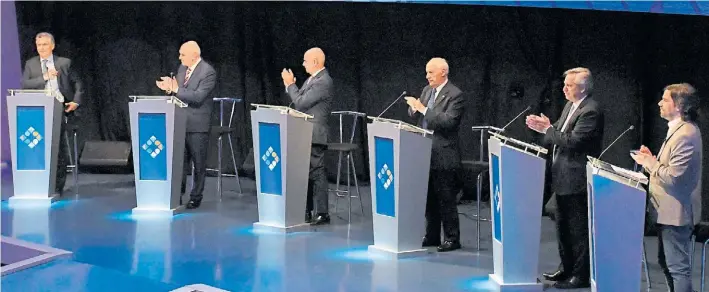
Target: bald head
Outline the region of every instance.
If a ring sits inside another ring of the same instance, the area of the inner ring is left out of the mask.
[[[449,67],[447,61],[442,58],[433,58],[426,64],[426,78],[428,81],[430,86],[434,88],[439,86],[445,82],[448,78]]]
[[[179,53],[180,54],[179,58],[184,66],[189,67],[195,64],[200,58],[201,54],[201,50],[197,42],[193,41],[188,41],[183,44],[180,48]]]
[[[325,53],[319,48],[315,47],[306,51],[303,58],[303,65],[307,73],[311,75],[316,73],[321,69],[325,67]]]

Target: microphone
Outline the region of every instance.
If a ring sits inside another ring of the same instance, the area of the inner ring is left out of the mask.
[[[608,146],[603,150],[597,159],[598,160],[600,160],[604,153],[608,150],[622,137],[629,131],[634,129],[634,125],[630,125],[628,129],[627,129],[623,132]]]
[[[531,108],[532,107],[528,105],[527,107],[514,118],[504,126],[502,127],[500,132],[504,132],[507,127],[515,121],[526,112],[530,110]]]
[[[382,111],[377,117],[377,118],[380,117],[392,106],[401,98],[408,93],[405,91],[403,92],[402,92],[400,96],[399,96]]]

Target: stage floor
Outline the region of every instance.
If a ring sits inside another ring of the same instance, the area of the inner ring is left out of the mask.
[[[133,175],[113,175],[81,174],[80,195],[74,196],[69,189],[60,202],[54,203],[50,209],[11,209],[2,201],[2,235],[74,252],[73,259],[55,261],[2,277],[1,285],[4,291],[167,291],[187,285],[200,283],[231,291],[487,291],[491,288],[486,278],[493,270],[489,223],[482,222],[482,248],[478,252],[475,245],[475,223],[470,215],[475,213],[472,205],[459,205],[463,250],[438,254],[432,247],[426,256],[412,259],[390,260],[370,256],[366,249],[372,242],[371,204],[368,188],[362,187],[365,216],[361,215],[359,200],[352,200],[352,224],[347,224],[347,200],[340,199],[337,213],[333,194],[330,201],[333,224],[287,235],[255,232],[251,226],[258,218],[254,181],[242,178],[243,195],[237,194],[234,178],[224,179],[224,194],[221,200],[216,192],[216,178],[209,177],[202,207],[176,216],[171,220],[132,218],[130,211],[135,205]],[[539,268],[541,272],[554,270],[558,263],[553,222],[545,217],[542,223],[542,238]],[[653,291],[668,291],[656,260],[656,237],[646,237],[646,243]],[[699,290],[699,255],[694,273],[695,290]],[[647,286],[643,278],[643,292]],[[697,245],[697,255],[702,246]]]

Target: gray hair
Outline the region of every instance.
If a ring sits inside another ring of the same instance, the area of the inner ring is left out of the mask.
[[[564,76],[571,75],[571,74],[576,75],[580,75],[583,79],[580,84],[586,85],[585,86],[587,94],[588,93],[592,92],[593,88],[593,80],[591,71],[589,69],[582,67],[578,67],[576,68],[570,69],[564,72]]]
[[[52,44],[55,44],[55,40],[53,35],[51,33],[45,32],[41,32],[37,34],[35,38],[36,39],[44,37],[46,37],[50,39]]]

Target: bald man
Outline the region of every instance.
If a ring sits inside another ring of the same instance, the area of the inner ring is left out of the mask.
[[[328,208],[328,186],[324,158],[328,137],[328,118],[330,114],[334,90],[333,81],[325,67],[325,53],[319,48],[313,48],[305,52],[303,59],[303,66],[310,77],[303,83],[301,89],[296,85],[294,76],[290,69],[284,69],[281,73],[284,85],[295,109],[314,116],[312,120],[313,124],[312,145],[306,208],[305,222],[313,225],[330,224],[330,219]],[[312,218],[314,210],[317,218]]]
[[[424,247],[436,245],[439,252],[451,251],[461,248],[459,221],[456,198],[458,191],[457,173],[461,167],[461,162],[458,138],[461,119],[464,112],[465,101],[462,95],[462,91],[448,80],[449,66],[445,59],[439,58],[432,58],[426,66],[426,75],[429,85],[424,88],[420,98],[406,96],[406,100],[409,107],[409,115],[415,119],[419,127],[434,131],[433,137],[426,209],[426,234],[422,243]],[[441,224],[443,228],[443,243],[441,243]]]
[[[162,77],[161,81],[157,81],[157,86],[168,94],[173,94],[188,105],[186,112],[187,117],[184,162],[181,190],[183,195],[186,190],[186,175],[192,171],[190,166],[194,165],[194,184],[190,194],[190,199],[186,206],[187,210],[197,208],[201,205],[205,185],[210,124],[213,105],[211,95],[216,83],[216,72],[211,65],[201,59],[201,49],[195,41],[188,41],[182,45],[179,51],[180,66],[176,77]]]

